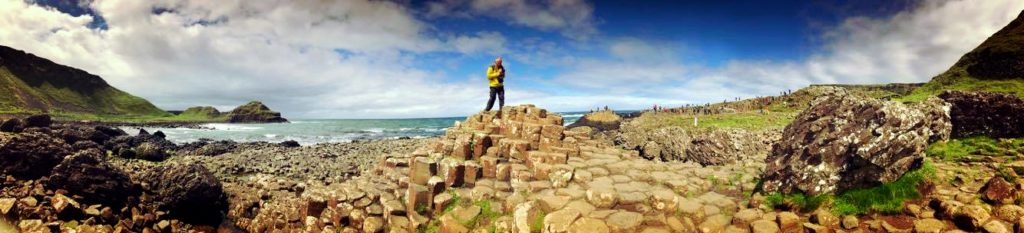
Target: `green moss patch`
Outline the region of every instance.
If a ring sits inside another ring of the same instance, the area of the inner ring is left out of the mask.
[[[809,212],[821,207],[828,207],[837,215],[865,214],[870,212],[887,213],[898,213],[903,211],[903,205],[906,201],[922,198],[918,188],[935,178],[935,169],[930,162],[925,162],[922,167],[906,173],[900,178],[895,181],[870,188],[848,190],[838,195],[828,195],[808,196],[800,193],[790,194],[773,193],[768,195],[766,199],[768,205],[777,208],[783,208],[798,209],[804,212]]]

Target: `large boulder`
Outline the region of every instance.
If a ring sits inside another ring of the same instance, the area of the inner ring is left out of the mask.
[[[263,123],[270,123],[289,122],[284,118],[282,118],[280,113],[271,110],[261,102],[257,101],[253,101],[240,106],[228,113],[228,122],[233,123],[246,123],[250,122]]]
[[[1024,100],[1010,94],[979,92],[947,91],[938,96],[952,105],[950,113],[952,124],[952,137],[967,137],[981,135],[999,138],[1011,138],[1024,137],[1024,104]]]
[[[223,212],[227,209],[227,199],[220,181],[205,167],[199,164],[191,164],[185,165],[176,164],[151,169],[144,178],[147,185],[146,191],[154,196],[154,202],[162,209],[169,211],[170,215],[189,223],[217,225],[221,220]]]
[[[47,188],[67,190],[71,194],[81,196],[86,203],[97,203],[118,208],[122,207],[129,196],[135,194],[134,186],[131,182],[129,176],[124,172],[105,161],[102,152],[96,149],[86,149],[67,157],[58,165],[54,168],[48,180],[45,184]]]
[[[0,123],[0,132],[11,132],[15,133],[20,132],[24,129],[24,122],[17,118],[13,118],[7,120]]]
[[[141,151],[148,152],[143,159],[154,161],[161,161],[167,157],[167,151],[177,151],[180,147],[161,136],[163,134],[151,134],[141,129],[140,133],[134,136],[122,135],[124,136],[118,136],[108,140],[104,143],[104,147],[109,150],[114,154],[126,158],[137,158]]]
[[[798,115],[794,121],[784,129],[781,141],[773,146],[772,152],[766,160],[766,168],[762,178],[764,192],[800,192],[812,195],[840,192],[852,188],[875,186],[881,182],[892,182],[920,163],[933,132],[928,126],[935,124],[931,120],[945,118],[939,117],[929,117],[926,113],[899,103],[855,96],[841,90],[812,100],[810,107]]]
[[[569,125],[568,128],[573,128],[583,126],[588,126],[595,129],[602,131],[612,130],[616,130],[620,128],[620,124],[623,119],[619,115],[612,111],[608,110],[593,112],[586,114],[581,117],[575,122]]]
[[[48,115],[42,114],[44,115],[34,115],[26,118],[25,121],[26,127],[39,127],[41,128],[50,127],[52,123],[52,118]]]
[[[55,138],[43,133],[31,132],[33,133],[22,133],[15,136],[2,145],[0,145],[0,173],[14,176],[20,179],[35,179],[50,173],[51,169],[61,162],[66,155],[70,154],[71,147],[59,138]]]

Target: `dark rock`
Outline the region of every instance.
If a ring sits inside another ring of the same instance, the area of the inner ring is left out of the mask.
[[[139,128],[139,131],[137,135],[139,136],[146,135],[150,135],[150,133],[143,128]]]
[[[95,130],[101,132],[106,135],[110,137],[114,137],[127,135],[127,133],[120,129],[112,127],[106,126],[98,126],[94,127]]]
[[[163,132],[158,130],[154,133],[153,134],[154,137],[159,137],[157,138],[165,139],[166,137],[166,136]]]
[[[172,216],[189,223],[217,225],[221,220],[222,213],[227,210],[227,199],[220,182],[207,168],[199,164],[181,165],[177,164],[151,169],[145,177],[148,187],[147,192],[152,193],[154,197],[154,201],[161,209],[168,210]]]
[[[35,179],[45,175],[49,174],[51,169],[62,161],[64,157],[70,154],[71,147],[62,140],[42,133],[21,133],[8,140],[5,144],[0,145],[0,172],[7,175],[11,175],[21,179]]]
[[[300,147],[300,144],[297,142],[293,140],[288,140],[280,143],[281,146],[288,148]]]
[[[134,150],[136,154],[135,157],[141,159],[151,161],[162,161],[169,157],[168,153],[162,149],[159,145],[149,142],[144,142],[135,148]]]
[[[19,119],[15,118],[14,118],[7,120],[0,124],[0,132],[12,132],[14,133],[21,132],[24,127],[24,123]]]
[[[1010,94],[978,92],[946,91],[938,96],[952,105],[950,112],[952,124],[952,137],[960,138],[981,135],[998,138],[1011,138],[1024,137],[1024,116],[1024,100]]]
[[[79,141],[85,140],[89,140],[93,135],[94,130],[88,128],[70,127],[66,127],[55,130],[55,133],[61,137],[66,143],[73,144]]]
[[[43,128],[48,127],[52,124],[52,120],[50,116],[48,115],[42,114],[44,115],[34,115],[27,118],[25,120],[26,127],[38,127]]]
[[[764,192],[800,192],[811,195],[835,193],[854,188],[874,186],[882,182],[892,182],[920,163],[932,132],[930,119],[922,112],[898,103],[849,95],[844,89],[815,99],[809,108],[800,113],[793,122],[784,129],[781,141],[773,146],[772,153],[766,158],[766,169],[762,176]]]
[[[79,151],[89,149],[95,149],[99,150],[103,148],[101,146],[95,142],[86,140],[82,140],[84,141],[79,141],[72,144],[72,149],[75,151]]]
[[[622,122],[622,118],[613,111],[599,111],[595,112],[589,113],[581,117],[575,122],[569,125],[568,128],[573,128],[583,126],[587,126],[601,131],[616,130],[620,128],[620,123]]]
[[[289,122],[284,118],[282,118],[279,112],[272,111],[262,103],[258,101],[253,101],[238,107],[228,113],[228,122],[233,123],[258,122],[263,123],[272,123]]]
[[[1008,182],[1003,178],[999,176],[995,176],[988,181],[982,188],[980,191],[983,200],[987,201],[994,204],[1012,204],[1017,200],[1017,191],[1014,185]]]
[[[228,140],[215,141],[203,138],[198,141],[187,143],[180,146],[178,152],[182,154],[187,154],[207,156],[216,156],[234,151],[237,147],[238,143]]]
[[[97,203],[116,208],[122,207],[129,196],[136,193],[128,175],[119,169],[109,164],[103,158],[103,153],[96,149],[86,149],[66,158],[55,168],[45,184],[48,189],[64,189],[74,195],[82,196],[85,203]]]
[[[128,156],[134,154],[122,152],[128,149],[133,149],[135,153],[140,152],[138,147],[146,143],[152,144],[152,147],[164,152],[178,150],[178,146],[172,142],[160,137],[148,133],[144,134],[141,133],[134,136],[119,136],[109,140],[104,145],[105,148],[112,151],[115,154],[127,158],[131,158],[135,156]]]

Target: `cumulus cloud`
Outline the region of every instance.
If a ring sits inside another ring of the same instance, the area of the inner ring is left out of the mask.
[[[463,18],[476,17],[491,17],[507,21],[511,24],[529,27],[547,31],[558,31],[563,35],[571,38],[580,39],[588,38],[596,33],[595,19],[593,15],[594,7],[584,0],[544,0],[540,1],[520,0],[442,0],[427,3],[426,15],[432,17],[450,16]]]
[[[1006,0],[978,1],[955,0],[951,1],[924,1],[912,9],[883,18],[853,17],[847,19],[824,35],[825,45],[806,59],[795,61],[734,60],[721,67],[705,67],[689,66],[684,62],[644,62],[631,54],[655,54],[656,48],[635,40],[610,44],[610,53],[619,59],[584,60],[576,63],[575,68],[558,76],[557,80],[595,90],[605,90],[614,93],[629,93],[634,96],[647,94],[652,99],[643,99],[665,103],[680,99],[698,103],[714,102],[741,97],[773,95],[788,89],[794,90],[812,84],[866,84],[912,82],[924,82],[947,69],[962,55],[975,47],[1015,18],[1024,8],[1024,1]],[[601,95],[599,91],[590,93],[596,96]]]
[[[164,109],[181,109],[194,105],[214,105],[224,110],[253,99],[261,99],[273,108],[295,117],[400,117],[445,116],[473,111],[468,102],[486,94],[486,89],[470,88],[471,84],[463,82],[445,83],[439,71],[414,68],[416,54],[435,52],[474,52],[503,46],[504,38],[498,33],[487,32],[446,37],[432,36],[425,24],[403,5],[385,1],[288,1],[287,5],[272,1],[201,1],[179,0],[141,1],[114,0],[96,1],[89,6],[105,18],[109,28],[105,30],[88,28],[92,18],[89,14],[76,17],[55,10],[17,0],[3,0],[0,7],[0,43],[98,74],[116,86],[149,99]]]

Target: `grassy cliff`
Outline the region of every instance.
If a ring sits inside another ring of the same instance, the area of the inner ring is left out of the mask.
[[[111,86],[99,77],[78,69],[58,64],[43,58],[4,46],[0,46],[0,92],[6,93],[0,96],[0,114],[11,115],[20,115],[40,113],[48,113],[58,117],[77,119],[106,118],[110,116],[116,118],[150,118],[170,115],[146,100],[129,94]]]

